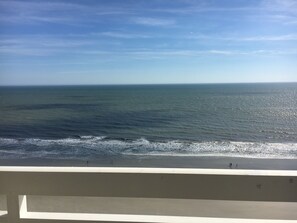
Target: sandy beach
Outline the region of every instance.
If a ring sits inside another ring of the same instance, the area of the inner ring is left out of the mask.
[[[259,159],[247,158],[225,157],[191,157],[169,156],[133,156],[102,157],[98,157],[91,160],[59,159],[0,159],[0,166],[94,166],[103,167],[101,166],[112,167],[114,166],[119,167],[162,167],[193,168],[204,168],[227,169],[268,169],[291,170],[297,170],[297,159]]]

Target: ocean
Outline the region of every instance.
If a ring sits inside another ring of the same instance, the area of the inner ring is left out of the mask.
[[[102,159],[110,157],[137,156],[218,157],[231,157],[273,159],[297,159],[297,83],[276,83],[264,84],[210,84],[176,85],[137,85],[115,86],[56,86],[0,87],[0,159],[55,159],[59,160],[68,159],[89,160]]]

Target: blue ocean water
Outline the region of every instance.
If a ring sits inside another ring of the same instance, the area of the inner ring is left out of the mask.
[[[96,157],[130,155],[153,156],[214,156],[293,159],[297,158],[297,83],[275,83],[271,84],[224,84],[168,85],[95,86],[0,87],[0,159],[42,158],[61,159],[91,159]]]

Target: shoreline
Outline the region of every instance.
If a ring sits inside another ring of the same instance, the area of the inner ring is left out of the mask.
[[[85,159],[50,159],[46,158],[38,159],[0,159],[0,166],[52,166],[95,167],[149,167],[172,168],[204,168],[227,169],[256,169],[287,170],[297,170],[297,159],[275,159],[249,158],[227,157],[190,157],[168,156],[152,156],[126,155],[124,156],[96,157],[96,158],[87,160]]]

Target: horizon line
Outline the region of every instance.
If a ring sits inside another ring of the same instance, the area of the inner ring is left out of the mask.
[[[61,87],[66,86],[64,87],[71,86],[141,86],[160,85],[210,85],[239,84],[278,84],[276,83],[282,84],[280,83],[286,84],[293,83],[291,84],[297,83],[297,81],[291,81],[293,82],[287,81],[273,81],[269,82],[264,81],[262,82],[211,82],[191,83],[134,83],[128,84],[130,83],[124,84],[35,84],[31,85],[27,84],[21,85],[0,85],[0,87]]]

